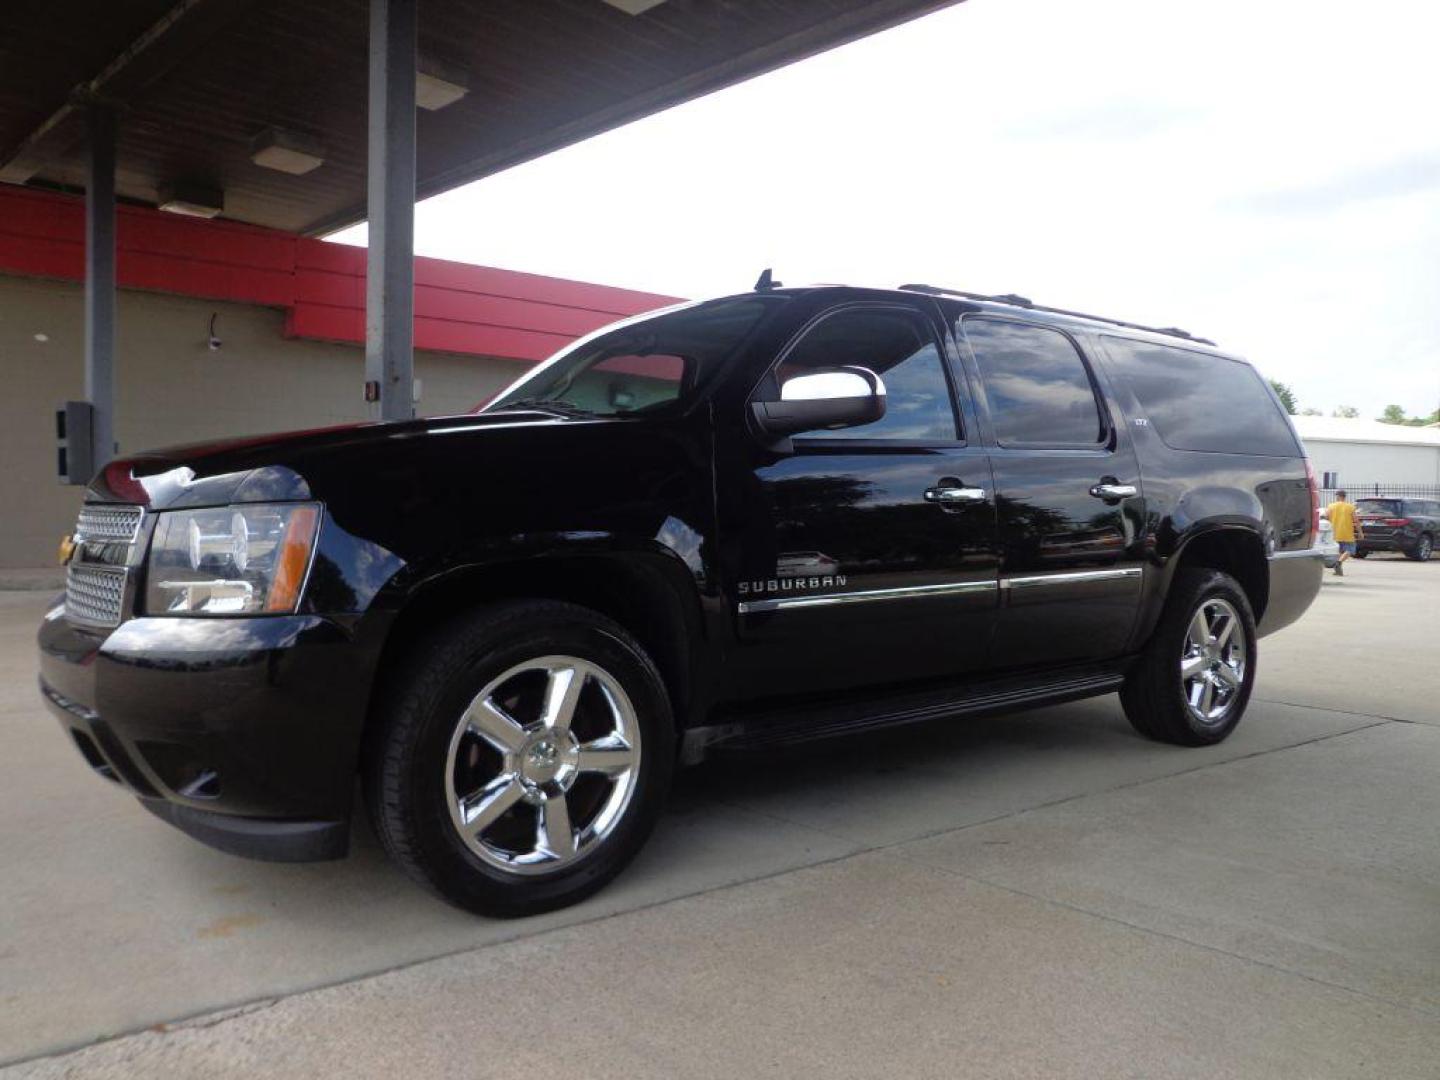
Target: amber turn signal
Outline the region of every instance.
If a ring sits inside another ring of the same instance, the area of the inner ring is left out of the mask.
[[[264,609],[269,612],[289,612],[295,610],[308,568],[318,520],[318,509],[312,506],[298,507],[290,514],[278,559],[275,576]]]

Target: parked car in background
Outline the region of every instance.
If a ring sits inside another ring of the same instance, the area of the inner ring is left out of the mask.
[[[1414,561],[1428,561],[1440,536],[1440,500],[1385,497],[1371,497],[1356,500],[1357,520],[1363,532],[1357,544],[1356,556],[1362,558],[1375,551],[1398,551]]]
[[[1320,517],[1316,546],[1323,554],[1325,568],[1334,569],[1338,563],[1340,551],[1338,542],[1334,538],[1333,526],[1327,517]]]

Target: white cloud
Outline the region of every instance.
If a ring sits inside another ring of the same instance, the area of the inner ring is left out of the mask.
[[[420,205],[416,247],[423,254],[692,296],[744,290],[766,264],[785,282],[838,281],[887,285],[924,280],[980,291],[1019,292],[1044,302],[1192,329],[1249,356],[1265,373],[1292,384],[1304,405],[1354,404],[1370,416],[1390,402],[1429,412],[1440,397],[1440,130],[1434,121],[1440,74],[1432,52],[1440,17],[1422,2],[1255,0],[972,0],[951,9],[603,135]]]

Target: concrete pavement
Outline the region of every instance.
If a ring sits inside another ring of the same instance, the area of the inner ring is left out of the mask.
[[[1440,1068],[1440,690],[1440,566],[1371,558],[1327,585],[1305,621],[1263,643],[1257,697],[1238,733],[1223,746],[1199,751],[1157,746],[1132,735],[1112,697],[993,720],[938,724],[771,759],[711,764],[690,773],[652,846],[615,886],[582,907],[535,920],[494,924],[454,912],[414,889],[384,862],[362,829],[356,858],[337,864],[284,868],[226,858],[175,834],[93,777],[35,702],[28,642],[39,608],[35,597],[0,596],[0,912],[0,1061],[18,1061],[14,1075],[297,1075],[339,1070],[361,1077],[436,1067],[471,1075],[786,1075],[1169,1076],[1431,1076]],[[54,1058],[37,1057],[126,1032],[140,1033]]]

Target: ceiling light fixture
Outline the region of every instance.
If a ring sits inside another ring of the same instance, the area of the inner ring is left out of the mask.
[[[607,4],[631,15],[639,15],[661,4],[665,0],[604,0]]]
[[[422,55],[417,60],[416,91],[416,105],[428,111],[438,111],[465,96],[469,88],[468,74],[462,69],[430,56]]]
[[[320,166],[324,160],[324,148],[317,140],[296,132],[278,128],[268,128],[254,138],[251,145],[251,160],[259,166],[294,175],[303,175]]]
[[[159,209],[166,212],[187,216],[203,218],[214,218],[222,212],[224,207],[222,190],[212,186],[187,182],[179,182],[160,187],[158,194]]]

